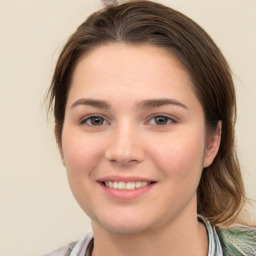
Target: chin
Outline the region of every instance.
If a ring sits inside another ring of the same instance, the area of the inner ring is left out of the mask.
[[[119,224],[105,223],[99,223],[98,221],[98,225],[99,225],[108,232],[113,234],[126,235],[133,235],[142,233],[148,230],[149,227],[147,225],[143,225],[140,223],[131,223],[127,221],[126,223],[121,223],[123,224],[117,223]]]
[[[142,233],[152,228],[152,223],[151,221],[144,218],[139,218],[135,215],[131,216],[108,216],[109,218],[106,217],[102,218],[98,217],[98,218],[92,220],[92,226],[96,226],[95,225],[99,228],[103,229],[113,234],[126,235],[132,235]]]

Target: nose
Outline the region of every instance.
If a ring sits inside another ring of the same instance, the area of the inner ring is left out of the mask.
[[[144,159],[144,153],[142,139],[140,139],[139,131],[137,131],[137,129],[126,124],[121,127],[116,128],[113,132],[110,140],[105,152],[105,158],[110,161],[116,163],[120,165],[129,165],[138,163],[143,161]]]

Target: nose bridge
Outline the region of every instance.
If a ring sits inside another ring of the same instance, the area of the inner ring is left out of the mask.
[[[127,121],[120,122],[112,132],[112,135],[107,147],[105,154],[106,159],[122,164],[138,162],[142,161],[144,158],[144,154],[142,146],[140,142],[141,138],[140,139],[139,128],[134,125],[130,122],[126,120]]]

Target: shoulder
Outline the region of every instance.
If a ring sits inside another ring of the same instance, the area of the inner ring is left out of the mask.
[[[84,255],[88,248],[88,251],[90,247],[93,243],[93,234],[94,233],[90,232],[81,239],[79,241],[70,243],[66,246],[60,248],[51,252],[41,255],[42,256],[61,256]]]
[[[251,256],[255,256],[256,254],[256,227],[252,228],[246,226],[238,225],[240,226],[228,227],[222,227],[218,228],[218,234],[223,250],[223,255],[225,256],[236,255]]]
[[[77,243],[78,242],[74,242],[70,243],[66,246],[64,246],[58,249],[48,253],[41,255],[42,256],[69,256],[72,251],[72,250],[75,246]]]

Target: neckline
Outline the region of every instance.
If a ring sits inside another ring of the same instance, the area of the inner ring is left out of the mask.
[[[201,215],[197,215],[198,219],[201,223],[203,223],[206,229],[208,238],[208,256],[223,256],[223,253],[220,241],[215,228],[210,222],[208,219]],[[74,255],[81,256],[92,256],[92,252],[94,240],[93,234],[92,232],[88,233],[85,237],[81,239],[73,249],[70,256]]]
[[[203,216],[198,214],[198,220],[202,223],[203,223],[206,229],[208,237],[208,256],[223,256],[223,253],[220,241],[215,228],[210,222],[208,219]]]

